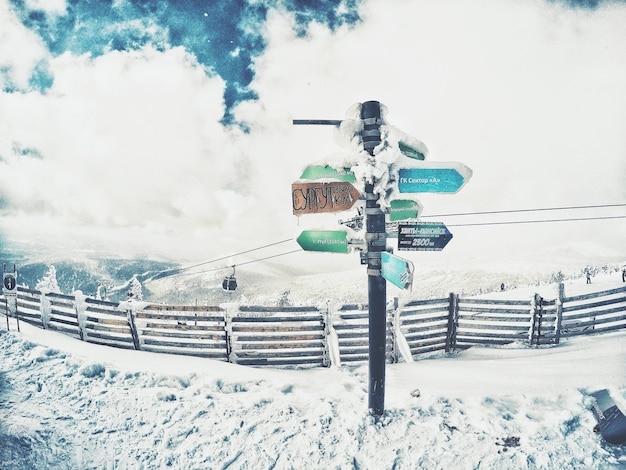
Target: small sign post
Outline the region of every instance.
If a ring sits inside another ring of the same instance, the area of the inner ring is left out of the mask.
[[[6,263],[3,266],[3,284],[2,289],[5,300],[5,304],[7,320],[7,330],[9,330],[9,315],[16,316],[18,333],[20,331],[19,320],[17,309],[17,272],[15,264],[12,272],[6,270]]]

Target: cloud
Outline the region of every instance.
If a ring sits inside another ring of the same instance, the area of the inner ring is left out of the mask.
[[[291,213],[290,186],[305,166],[344,152],[328,126],[291,126],[294,118],[342,119],[353,103],[375,99],[387,105],[389,123],[427,144],[431,160],[462,162],[474,170],[472,180],[458,195],[421,197],[426,214],[486,210],[625,202],[625,194],[626,60],[625,4],[608,4],[592,10],[572,10],[558,2],[490,0],[480,9],[459,0],[439,2],[371,0],[360,4],[360,21],[338,21],[329,29],[326,15],[300,17],[293,11],[268,8],[256,28],[264,47],[250,56],[248,91],[259,98],[241,101],[232,111],[235,120],[247,123],[247,129],[224,125],[228,87],[235,84],[184,45],[145,44],[129,50],[102,50],[97,54],[68,52],[51,57],[36,36],[10,15],[2,23],[0,58],[7,79],[19,85],[20,91],[0,93],[0,215],[5,232],[40,233],[53,245],[61,238],[90,240],[85,246],[126,247],[151,256],[162,255],[197,260],[282,239],[315,222],[312,215],[299,221]],[[576,230],[559,225],[531,233],[549,242],[564,236],[606,237],[606,225]],[[473,252],[481,233],[461,228],[450,246],[451,252]],[[52,80],[46,90],[25,91],[35,68],[43,62]],[[527,242],[529,230],[507,231],[507,244]],[[248,15],[242,27],[249,32],[256,17]],[[19,53],[7,53],[7,46],[20,42]]]

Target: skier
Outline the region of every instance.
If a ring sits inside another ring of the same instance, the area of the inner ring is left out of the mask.
[[[625,282],[626,282],[626,266],[625,264],[622,268],[622,281]]]
[[[586,270],[586,282],[587,284],[591,284],[591,274],[589,270]]]

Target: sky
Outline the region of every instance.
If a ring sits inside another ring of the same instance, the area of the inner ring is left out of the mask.
[[[0,0],[0,242],[9,253],[16,248],[43,256],[134,256],[192,263],[295,237],[304,226],[337,229],[336,220],[292,215],[290,188],[307,165],[346,154],[331,126],[292,126],[292,119],[343,119],[354,104],[375,99],[387,106],[389,123],[426,143],[431,161],[459,161],[473,170],[473,177],[458,194],[420,196],[425,216],[449,213],[626,203],[626,29],[626,2],[525,0],[439,1],[380,0],[312,2],[291,1],[183,2],[148,1],[80,2],[28,0]],[[519,256],[531,252],[541,256],[558,249],[617,257],[623,256],[624,218],[591,222],[451,228],[454,238],[444,252],[447,259]],[[624,207],[543,214],[555,217],[624,216]],[[451,226],[471,220],[449,217],[442,221]],[[277,251],[299,248],[293,242]],[[493,215],[471,221],[494,221]]]

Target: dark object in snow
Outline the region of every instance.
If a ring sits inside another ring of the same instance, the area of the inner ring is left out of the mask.
[[[520,445],[520,437],[512,436],[510,436],[496,442],[496,445],[498,445],[502,446],[506,448],[511,447],[519,447]]]
[[[412,391],[411,390],[410,394],[412,397],[417,398],[421,396],[421,393],[419,389],[416,389]]]
[[[591,393],[595,400],[595,402],[592,407],[592,411],[598,422],[598,424],[594,429],[595,432],[599,432],[606,441],[611,444],[622,444],[626,443],[626,417],[617,406],[611,397],[608,390],[604,389]]]

